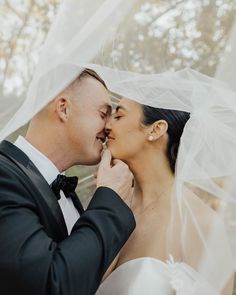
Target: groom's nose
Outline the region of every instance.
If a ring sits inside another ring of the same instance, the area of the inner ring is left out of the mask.
[[[108,118],[105,124],[105,130],[106,134],[110,134],[109,133],[111,130],[111,121],[112,117]]]

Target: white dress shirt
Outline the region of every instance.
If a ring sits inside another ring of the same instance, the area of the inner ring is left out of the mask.
[[[19,136],[14,144],[25,153],[37,168],[45,179],[49,185],[53,182],[60,173],[56,166],[43,154],[39,151],[33,146],[23,137]],[[61,197],[58,201],[62,211],[64,217],[68,232],[69,235],[73,227],[76,222],[80,216],[71,199],[72,198],[66,198],[63,192],[64,191],[60,191],[60,195]]]

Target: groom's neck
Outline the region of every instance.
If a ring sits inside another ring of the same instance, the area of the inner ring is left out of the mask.
[[[55,132],[49,132],[49,130],[38,130],[34,128],[29,128],[25,137],[28,142],[44,155],[55,165],[60,172],[62,172],[66,170],[70,167],[72,166],[71,151],[67,150],[68,145],[67,144],[60,136],[57,136]]]

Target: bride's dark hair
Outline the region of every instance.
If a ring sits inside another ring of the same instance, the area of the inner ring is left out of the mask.
[[[171,169],[174,174],[175,171],[175,167],[177,156],[180,141],[185,125],[191,115],[187,112],[175,110],[164,109],[151,107],[146,105],[142,105],[143,113],[143,124],[148,126],[159,120],[165,120],[168,124],[168,129],[167,131],[169,138],[167,146],[167,156]]]

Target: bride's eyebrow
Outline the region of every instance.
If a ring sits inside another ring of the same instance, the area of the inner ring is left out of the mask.
[[[117,111],[122,110],[127,111],[127,109],[125,107],[121,106],[117,106],[115,112],[119,112]]]

